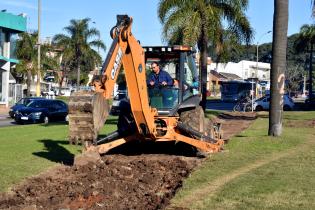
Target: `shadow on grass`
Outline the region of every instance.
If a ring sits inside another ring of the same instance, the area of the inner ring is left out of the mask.
[[[243,115],[236,115],[232,113],[230,113],[224,112],[226,113],[221,113],[218,117],[218,118],[223,119],[230,119],[245,120],[253,120],[257,119],[256,115],[251,116],[249,115],[245,115],[246,113]]]
[[[58,125],[68,125],[68,122],[62,121],[58,121],[54,122],[51,122],[47,124],[41,123],[40,126],[47,127]]]
[[[44,151],[39,152],[35,152],[32,154],[40,157],[45,158],[49,160],[57,163],[61,163],[65,165],[73,165],[74,161],[74,154],[70,153],[68,150],[61,146],[61,144],[66,144],[66,142],[64,141],[58,141],[47,139],[43,139],[45,140],[39,140],[39,142],[43,143],[45,148],[43,149]]]
[[[211,110],[206,110],[205,113],[207,115],[212,115],[217,116],[223,113],[223,111]]]

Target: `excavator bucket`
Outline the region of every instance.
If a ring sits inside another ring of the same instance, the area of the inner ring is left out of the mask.
[[[99,131],[104,124],[109,114],[110,107],[108,102],[101,93],[90,91],[78,91],[73,94],[70,98],[69,105],[69,142],[73,144],[82,144],[86,149],[96,142]]]
[[[94,162],[100,159],[100,154],[94,149],[93,142],[95,145],[97,138],[98,134],[100,130],[104,124],[109,114],[109,101],[105,99],[102,93],[90,91],[78,91],[73,94],[70,98],[69,103],[69,140],[70,144],[82,144],[85,151],[81,154],[75,157],[74,164],[77,165],[83,165],[89,162]]]

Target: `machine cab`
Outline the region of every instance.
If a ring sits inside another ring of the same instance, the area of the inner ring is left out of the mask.
[[[190,47],[180,46],[174,46],[172,47],[144,47],[147,78],[148,92],[150,106],[156,108],[158,111],[159,115],[174,115],[179,108],[189,105],[194,106],[200,101],[200,89],[198,73],[195,62],[194,53]],[[153,62],[157,62],[162,70],[168,73],[172,79],[172,84],[165,85],[157,84],[153,86],[149,85],[150,79],[154,73],[151,69],[151,65]]]

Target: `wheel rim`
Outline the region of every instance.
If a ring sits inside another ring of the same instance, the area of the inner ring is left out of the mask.
[[[46,115],[44,118],[44,124],[48,124],[49,123],[49,119]]]

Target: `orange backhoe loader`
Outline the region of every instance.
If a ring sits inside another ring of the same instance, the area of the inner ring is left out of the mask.
[[[95,76],[92,82],[94,91],[80,91],[75,93],[70,97],[69,108],[69,140],[73,143],[82,143],[87,151],[95,151],[101,154],[127,142],[136,140],[161,142],[166,141],[184,142],[193,146],[200,152],[211,153],[221,151],[223,143],[220,124],[211,123],[209,119],[205,118],[203,110],[199,105],[201,98],[198,72],[194,60],[194,53],[191,47],[182,46],[152,47],[142,47],[131,32],[132,18],[126,15],[117,15],[117,25],[110,30],[113,42],[103,66],[101,75]],[[123,66],[129,99],[120,102],[120,113],[117,126],[117,131],[109,134],[104,138],[98,140],[98,132],[104,124],[109,112],[110,107],[108,100],[112,98],[114,86],[122,64]],[[152,87],[148,87],[146,74],[152,62],[158,62],[163,69],[168,72],[175,82],[171,86],[164,85]]]

